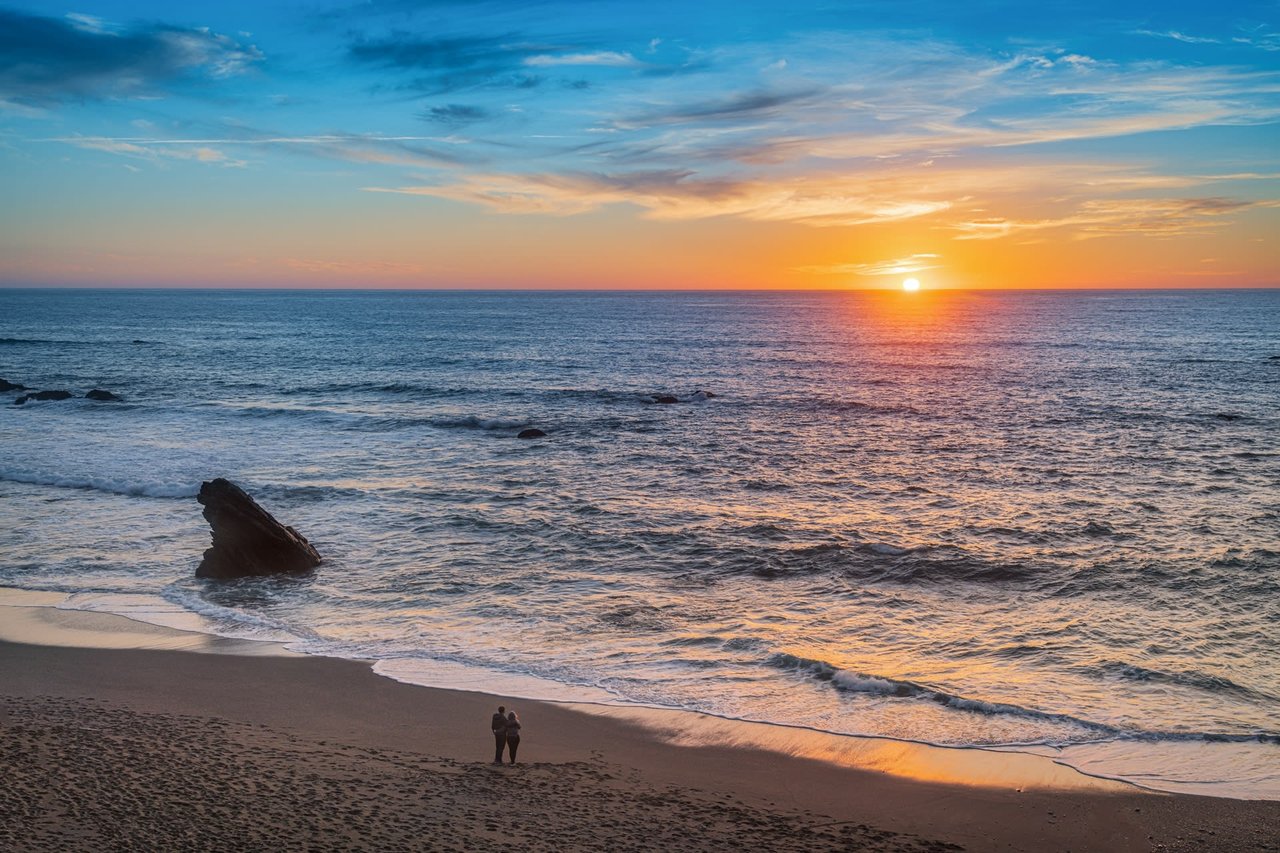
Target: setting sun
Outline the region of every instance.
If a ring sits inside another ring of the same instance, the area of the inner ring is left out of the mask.
[[[907,278],[902,283],[902,289],[906,292],[917,292],[920,288],[920,283],[918,279],[914,278]]]

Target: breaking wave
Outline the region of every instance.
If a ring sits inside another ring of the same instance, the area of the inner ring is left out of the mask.
[[[767,666],[801,673],[843,692],[879,695],[883,697],[928,701],[956,710],[988,715],[1002,715],[1069,725],[1088,733],[1098,740],[1129,739],[1152,741],[1183,741],[1280,743],[1280,732],[1233,733],[1175,732],[1127,729],[1066,714],[1038,710],[1008,703],[994,702],[960,696],[913,682],[842,669],[824,661],[777,652],[766,660]]]
[[[0,468],[0,480],[25,484],[50,486],[62,488],[91,490],[129,496],[165,498],[190,498],[199,493],[200,483],[152,481],[135,481],[70,475],[44,474],[22,469]]]

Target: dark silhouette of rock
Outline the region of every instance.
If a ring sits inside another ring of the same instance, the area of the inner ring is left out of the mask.
[[[88,399],[103,401],[120,401],[122,398],[111,392],[99,389],[93,389],[84,395]]]
[[[710,399],[719,396],[709,391],[699,390],[694,392],[693,397],[703,399]]]
[[[654,395],[652,399],[657,403],[662,404],[674,404],[679,402],[677,397],[669,395]]]
[[[321,557],[305,538],[291,527],[281,524],[260,506],[242,489],[226,479],[219,478],[202,484],[197,500],[204,506],[203,515],[211,526],[212,546],[204,552],[203,559],[196,572],[197,577],[221,579],[289,573],[307,573],[321,562]]]
[[[544,437],[547,435],[544,431],[536,428],[527,428],[518,433],[517,438],[524,439],[528,439]]]
[[[27,390],[26,386],[18,383],[11,383],[4,379],[0,379],[0,392],[5,392]]]
[[[29,400],[47,401],[50,400],[65,400],[75,396],[66,390],[46,390],[24,395],[15,399],[14,402],[17,405],[23,405]]]

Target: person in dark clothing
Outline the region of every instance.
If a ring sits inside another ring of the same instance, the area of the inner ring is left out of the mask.
[[[514,765],[516,762],[516,755],[520,740],[520,736],[521,724],[516,713],[512,710],[507,717],[505,732],[506,742],[510,757],[510,763]]]
[[[491,718],[491,729],[495,739],[495,753],[494,764],[502,764],[504,747],[507,743],[507,723],[506,710],[504,706],[499,706],[497,711]]]

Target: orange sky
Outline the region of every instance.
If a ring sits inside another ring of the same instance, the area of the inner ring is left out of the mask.
[[[31,2],[0,12],[10,46],[0,60],[0,286],[436,287],[443,288],[887,288],[913,275],[927,288],[1280,287],[1280,39],[1265,2],[1169,11],[1157,21],[1143,7],[1083,0],[1071,15],[993,3],[969,10],[938,3],[806,7],[764,3],[735,4],[731,27],[719,8],[601,3],[568,17],[558,6],[493,2],[481,18],[463,4],[334,3],[329,15],[304,21],[291,5],[240,2],[175,6],[146,0],[100,0],[62,13]]]

